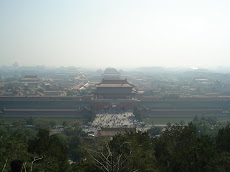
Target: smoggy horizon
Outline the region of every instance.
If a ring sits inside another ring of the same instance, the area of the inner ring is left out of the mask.
[[[230,53],[229,49],[230,45],[230,1],[190,1],[189,2],[180,0],[170,1],[146,1],[142,2],[137,0],[117,1],[73,1],[69,0],[31,1],[24,0],[20,1],[0,1],[0,20],[1,24],[0,41],[0,55],[1,65],[11,65],[16,62],[22,66],[34,66],[38,65],[53,66],[72,66],[90,68],[102,68],[110,67],[121,68],[148,67],[152,66],[173,67],[204,68],[219,66],[230,66]]]

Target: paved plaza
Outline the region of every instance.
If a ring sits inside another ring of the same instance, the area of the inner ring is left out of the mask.
[[[111,113],[111,112],[109,113],[101,113],[97,114],[95,119],[94,120],[88,127],[83,129],[86,133],[93,133],[94,137],[98,135],[98,130],[101,130],[101,128],[136,128],[137,131],[145,132],[146,131],[150,128],[147,124],[146,126],[143,122],[136,121],[135,117],[132,112],[115,113]]]
[[[133,127],[136,121],[135,120],[134,116],[132,112],[125,112],[127,113],[111,114],[97,114],[95,119],[92,124],[92,126],[97,128],[106,127],[116,128],[121,127]]]

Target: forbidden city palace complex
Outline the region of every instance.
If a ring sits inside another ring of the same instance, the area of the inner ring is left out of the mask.
[[[94,92],[94,100],[92,101],[92,105],[96,107],[98,109],[103,108],[103,106],[114,106],[114,105],[118,107],[132,108],[136,106],[138,106],[138,102],[135,98],[137,91],[135,90],[135,86],[131,84],[125,79],[120,79],[119,74],[116,69],[111,68],[107,68],[104,73],[104,76],[101,82],[95,85],[96,89]]]

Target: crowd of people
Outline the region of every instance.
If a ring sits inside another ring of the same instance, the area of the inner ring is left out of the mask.
[[[109,127],[113,128],[120,127],[130,127],[136,124],[134,123],[136,122],[134,116],[132,112],[124,112],[126,113],[112,114],[97,114],[95,119],[92,124],[92,127],[100,128],[103,127]]]

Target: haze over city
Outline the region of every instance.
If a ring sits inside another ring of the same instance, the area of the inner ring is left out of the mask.
[[[2,172],[42,171],[57,172],[107,172],[154,171],[158,172],[171,171],[181,172],[188,171],[230,171],[230,34],[230,1],[198,0],[189,1],[181,0],[72,0],[0,0],[0,168]]]
[[[108,66],[115,67],[161,66],[172,67],[199,67],[222,66],[230,66],[230,53],[229,49],[230,45],[230,1],[225,0],[219,1],[211,1],[207,0],[199,1],[184,1],[180,0],[168,1],[140,1],[134,0],[120,1],[108,1],[104,0],[92,1],[73,1],[69,0],[65,1],[55,0],[28,1],[24,0],[18,1],[14,0],[10,1],[2,0],[0,3],[0,21],[1,25],[0,40],[0,53],[1,65],[10,65],[17,62],[21,65],[75,66],[82,67],[104,67]]]

